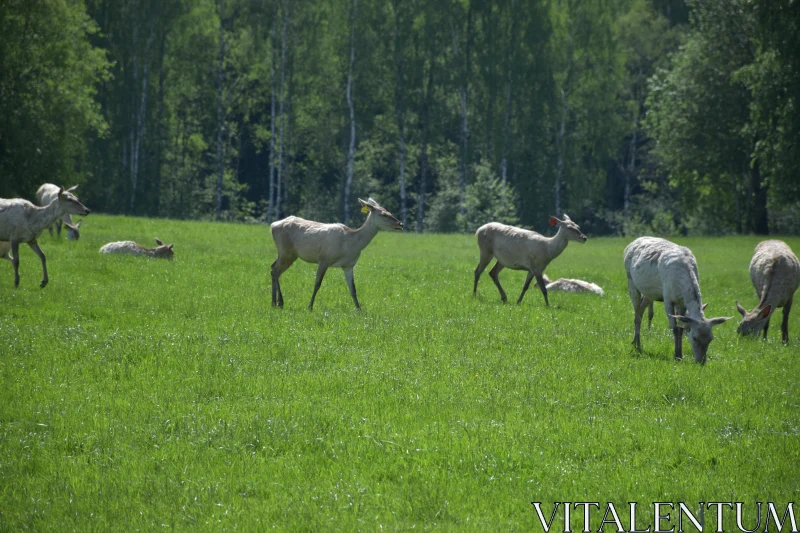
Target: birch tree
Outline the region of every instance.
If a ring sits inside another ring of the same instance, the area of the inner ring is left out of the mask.
[[[353,179],[353,171],[355,155],[356,131],[354,108],[352,93],[353,89],[353,70],[355,59],[355,24],[356,18],[357,0],[353,0],[353,4],[350,16],[350,51],[346,90],[346,98],[348,107],[350,123],[350,137],[347,162],[347,172],[344,190],[343,222],[348,225],[350,218],[350,191]]]
[[[511,0],[510,9],[511,26],[509,39],[506,52],[506,79],[505,104],[503,130],[503,149],[500,167],[500,173],[501,181],[504,185],[507,181],[508,158],[511,146],[511,121],[512,97],[514,54],[517,38],[517,25],[516,0]]]
[[[278,154],[277,174],[277,178],[275,198],[275,206],[274,221],[280,218],[281,187],[284,164],[284,144],[285,122],[284,104],[286,91],[285,86],[286,55],[287,41],[287,33],[289,21],[289,0],[285,0],[284,6],[282,34],[281,38],[280,87],[280,102],[279,106],[280,126],[280,134]]]
[[[225,0],[219,0],[219,48],[217,78],[217,166],[216,199],[215,207],[217,221],[221,219],[222,207],[223,165],[223,144],[222,137],[224,126],[223,93],[224,79],[225,43],[224,36],[224,18]]]
[[[431,22],[428,16],[426,20],[425,30],[428,49],[427,83],[425,82],[426,76],[422,76],[423,92],[424,94],[422,104],[422,142],[420,158],[420,173],[418,193],[417,218],[417,232],[420,233],[424,230],[424,209],[426,197],[429,166],[428,159],[428,153],[430,130],[430,109],[432,102],[432,93],[434,85],[435,57],[435,49],[432,41]]]
[[[404,116],[405,112],[404,105],[403,83],[404,77],[404,29],[405,21],[401,12],[402,1],[398,0],[393,0],[392,5],[395,17],[394,32],[394,49],[396,72],[395,105],[395,112],[398,131],[399,152],[398,156],[399,162],[399,182],[401,209],[401,220],[405,227],[407,220],[405,165],[406,151],[404,131]]]
[[[275,196],[274,192],[275,184],[275,147],[276,125],[276,70],[275,65],[277,61],[276,57],[277,53],[277,34],[278,12],[278,0],[274,0],[273,5],[273,16],[271,32],[271,56],[270,65],[271,73],[270,126],[269,167],[269,178],[268,209],[267,213],[268,221],[271,222],[275,220],[273,217],[275,201]]]
[[[575,24],[573,20],[568,21],[569,26],[567,38],[567,48],[564,78],[560,90],[560,113],[559,124],[556,137],[557,162],[556,167],[556,173],[554,187],[554,209],[556,217],[561,215],[561,194],[563,185],[564,165],[564,160],[566,156],[566,144],[567,136],[566,129],[569,107],[569,100],[574,68],[574,32]],[[568,2],[570,14],[568,15],[573,16],[573,2]]]
[[[454,58],[460,72],[458,85],[460,122],[460,136],[459,183],[460,194],[459,203],[459,213],[462,218],[465,214],[466,189],[468,182],[469,161],[468,154],[468,90],[470,79],[470,55],[472,39],[472,16],[473,8],[471,0],[468,0],[463,54],[460,45],[461,36],[457,34],[452,17],[450,21],[451,38],[452,38]]]

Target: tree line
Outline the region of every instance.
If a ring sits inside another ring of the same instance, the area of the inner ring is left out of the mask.
[[[781,0],[225,0],[0,0],[0,197],[31,197],[40,183],[80,184],[81,199],[95,210],[134,215],[271,222],[288,214],[359,225],[356,197],[372,196],[415,231],[471,231],[490,219],[543,230],[549,215],[568,212],[587,232],[597,234],[800,233],[800,3]]]

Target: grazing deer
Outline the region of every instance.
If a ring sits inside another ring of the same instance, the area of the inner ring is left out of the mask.
[[[682,359],[682,337],[683,329],[688,330],[690,343],[696,361],[705,364],[708,347],[713,338],[712,327],[723,323],[733,317],[706,319],[704,315],[705,305],[702,304],[696,260],[690,250],[663,239],[651,237],[641,237],[629,244],[624,250],[624,263],[627,275],[629,295],[635,312],[635,332],[633,344],[641,352],[640,328],[644,311],[653,301],[663,301],[666,314],[672,328],[674,337],[674,356],[677,361]]]
[[[760,302],[752,311],[747,311],[737,301],[736,306],[743,319],[736,331],[742,335],[757,335],[763,330],[763,338],[766,339],[771,315],[778,308],[783,307],[783,318],[781,326],[782,342],[788,344],[788,322],[794,294],[800,286],[800,262],[786,243],[778,240],[770,240],[759,243],[756,247],[749,267],[751,280]]]

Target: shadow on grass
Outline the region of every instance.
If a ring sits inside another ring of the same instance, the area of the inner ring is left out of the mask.
[[[681,361],[675,361],[673,354],[660,351],[638,350],[635,347],[631,346],[629,348],[630,356],[635,359],[640,359],[660,360],[666,362],[683,362]],[[691,362],[695,361],[692,357]],[[684,362],[686,359],[684,356]]]

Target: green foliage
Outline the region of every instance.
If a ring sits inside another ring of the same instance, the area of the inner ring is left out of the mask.
[[[755,523],[754,501],[795,502],[800,460],[797,378],[800,367],[800,313],[791,313],[789,346],[782,346],[774,322],[767,342],[737,338],[735,320],[715,328],[706,366],[672,360],[673,339],[659,305],[651,330],[642,330],[643,354],[632,350],[633,316],[621,257],[628,239],[592,238],[584,245],[571,244],[548,268],[547,274],[597,282],[606,295],[550,293],[550,308],[533,287],[520,305],[503,305],[485,273],[474,299],[471,288],[478,252],[474,236],[380,233],[364,251],[354,272],[363,311],[356,313],[341,273],[328,272],[311,313],[306,310],[314,281],[314,266],[299,261],[281,278],[286,308],[270,308],[268,267],[276,255],[266,226],[90,215],[78,242],[42,237],[41,245],[48,258],[51,283],[41,291],[39,260],[26,246],[21,251],[21,286],[15,291],[10,264],[0,261],[0,379],[0,530],[86,530],[281,531],[373,530],[530,531],[540,527],[529,502],[580,501],[613,501],[627,525],[627,502],[744,501],[747,527]],[[749,309],[756,301],[747,268],[757,237],[679,240],[697,255],[703,298],[715,315],[732,315],[737,298]],[[97,254],[101,244],[122,238],[152,245],[154,235],[176,246],[174,262]],[[520,294],[525,274],[506,270],[500,276],[509,294]],[[716,531],[715,512],[705,512],[705,530]],[[582,513],[573,512],[572,532],[582,530]],[[733,525],[734,511],[725,509],[725,532]],[[602,514],[593,513],[591,531],[598,531]],[[787,241],[800,251],[800,238]]]
[[[798,115],[791,86],[800,86],[791,66],[800,56],[796,47],[787,50],[782,41],[797,35],[796,20],[759,25],[759,16],[771,9],[768,2],[716,1],[692,2],[692,31],[686,43],[673,60],[669,70],[660,72],[651,81],[651,92],[648,102],[648,127],[657,141],[654,151],[669,172],[673,185],[680,190],[685,207],[699,217],[703,212],[713,217],[713,225],[736,231],[767,233],[768,207],[796,202],[800,195],[796,177],[797,161],[794,141],[799,138],[794,124]],[[773,32],[781,33],[781,38],[775,41]]]
[[[465,204],[465,219],[461,222],[464,231],[471,234],[479,227],[489,222],[494,221],[514,225],[518,223],[517,211],[516,207],[517,201],[515,192],[511,184],[503,184],[499,178],[485,162],[480,162],[471,168],[472,181],[467,188],[467,194]]]
[[[442,157],[437,162],[441,187],[432,200],[426,222],[426,230],[441,233],[463,232],[472,234],[483,224],[493,221],[514,225],[518,223],[516,212],[516,195],[511,185],[502,183],[487,164],[482,162],[472,166],[469,173],[474,179],[466,188],[466,196],[464,201],[465,211],[463,216],[459,213],[460,192],[455,162],[452,158]]]
[[[597,234],[619,231],[627,224],[652,228],[653,213],[629,211],[654,201],[670,214],[678,231],[766,232],[778,212],[800,202],[800,113],[800,55],[797,48],[800,14],[797,3],[755,1],[608,0],[409,2],[363,0],[356,3],[351,97],[354,106],[356,167],[349,200],[372,194],[393,212],[407,211],[407,222],[448,231],[469,231],[477,222],[454,215],[466,209],[544,230],[558,191],[560,206]],[[7,0],[1,14],[0,114],[5,121],[0,140],[0,195],[29,197],[42,181],[82,182],[81,199],[96,210],[184,218],[216,217],[218,165],[223,166],[223,218],[271,218],[265,211],[281,174],[279,216],[294,214],[325,220],[342,220],[351,121],[345,92],[350,64],[351,2],[126,0],[46,3]],[[467,185],[476,184],[493,205],[514,206],[514,214],[460,203],[472,195],[453,190],[453,177],[464,159]],[[512,201],[500,189],[486,188],[486,173],[503,177],[515,194]],[[422,151],[453,164],[424,163]],[[401,145],[405,156],[404,188],[399,184]],[[646,186],[658,180],[658,199]],[[217,114],[218,86],[221,82],[221,116]],[[466,105],[466,123],[462,122],[462,88]],[[661,217],[660,229],[667,233],[667,218]]]
[[[45,182],[70,183],[82,182],[89,172],[82,165],[89,136],[106,134],[107,129],[97,97],[98,85],[107,78],[109,63],[105,51],[91,45],[90,39],[98,30],[97,25],[87,16],[82,2],[30,0],[6,0],[0,8],[0,113],[3,123],[0,140],[0,197],[21,196],[32,198],[38,186]]]

